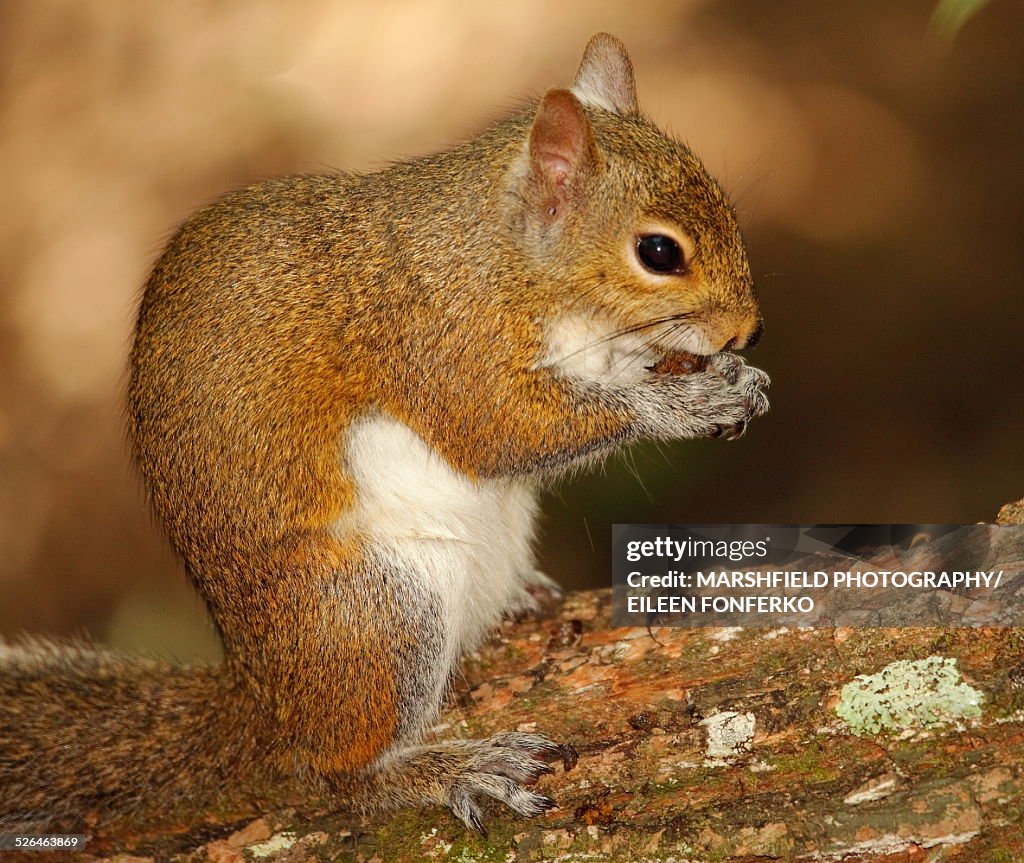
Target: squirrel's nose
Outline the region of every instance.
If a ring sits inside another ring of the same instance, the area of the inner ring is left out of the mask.
[[[754,330],[748,337],[744,346],[746,348],[752,348],[756,346],[760,340],[764,330],[764,324],[763,319],[758,319]]]
[[[740,350],[754,347],[759,341],[764,329],[763,319],[758,319],[757,323],[749,335],[742,339],[736,336],[729,339],[722,348],[723,352],[736,349]]]

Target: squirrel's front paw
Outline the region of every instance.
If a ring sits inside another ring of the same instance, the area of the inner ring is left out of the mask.
[[[734,393],[742,398],[742,415],[734,421],[726,417],[708,436],[731,440],[741,437],[745,432],[749,421],[768,412],[769,402],[765,392],[770,385],[770,379],[764,371],[746,364],[742,358],[733,353],[720,353],[713,356],[709,363],[709,368],[727,381]]]
[[[766,373],[746,364],[742,358],[732,353],[719,353],[709,358],[705,371],[682,375],[657,374],[648,379],[642,391],[642,403],[636,406],[645,434],[657,438],[688,438],[711,437],[737,438],[744,433],[750,420],[765,413],[769,406],[766,391],[770,382]]]

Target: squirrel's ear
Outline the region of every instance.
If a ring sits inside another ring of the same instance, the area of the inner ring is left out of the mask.
[[[587,45],[574,81],[573,91],[585,104],[626,115],[639,114],[639,109],[632,63],[622,42],[610,34],[598,33],[592,37]]]
[[[562,89],[552,89],[542,98],[535,117],[529,138],[529,154],[531,167],[535,177],[545,180],[555,188],[564,191],[571,185],[573,179],[591,167],[595,159],[595,146],[589,122],[579,101],[570,91]]]

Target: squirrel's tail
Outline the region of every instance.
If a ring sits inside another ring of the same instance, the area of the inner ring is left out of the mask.
[[[214,802],[255,764],[256,756],[251,714],[225,667],[178,667],[154,661],[129,658],[83,643],[28,639],[11,646],[0,642],[0,832],[85,832],[85,825],[148,811],[154,805],[163,815],[170,815],[187,800],[190,808]]]

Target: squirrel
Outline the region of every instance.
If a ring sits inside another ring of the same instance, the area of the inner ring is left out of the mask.
[[[362,810],[444,805],[470,829],[483,831],[481,802],[492,797],[523,816],[536,816],[555,804],[531,786],[560,759],[571,767],[574,751],[539,734],[507,732],[482,740],[421,741],[438,714],[460,655],[480,644],[503,616],[530,608],[532,587],[553,584],[535,569],[532,550],[539,488],[634,441],[737,436],[767,408],[768,377],[734,352],[755,344],[763,328],[743,241],[729,199],[694,154],[641,114],[630,57],[616,37],[599,33],[588,42],[572,88],[557,88],[460,146],[369,174],[290,175],[228,194],[190,217],[169,240],[145,285],[130,354],[127,411],[130,441],[153,507],[215,623],[225,653],[221,665],[187,667],[123,656],[87,643],[30,639],[0,647],[0,830],[73,831],[222,800],[235,789],[280,777]],[[668,371],[658,364],[688,354],[702,362]]]

